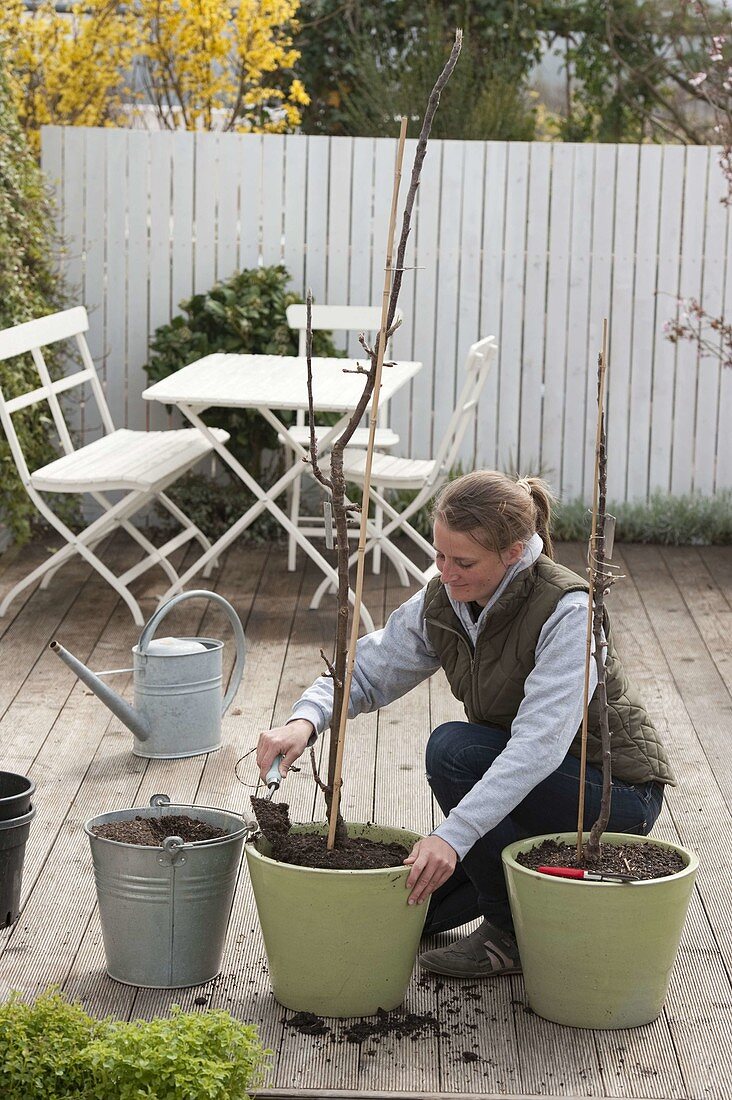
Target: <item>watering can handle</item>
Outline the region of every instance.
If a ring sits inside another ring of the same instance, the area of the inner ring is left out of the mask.
[[[223,716],[231,703],[242,679],[246,653],[246,645],[244,632],[239,616],[229,602],[217,593],[206,590],[195,590],[175,595],[166,603],[157,609],[143,629],[139,642],[139,653],[144,656],[156,630],[162,620],[173,607],[184,600],[202,597],[217,603],[226,611],[234,631],[237,652],[235,664],[228,690],[223,700],[221,714]]]

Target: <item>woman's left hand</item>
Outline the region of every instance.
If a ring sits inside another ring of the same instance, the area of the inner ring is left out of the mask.
[[[420,904],[444,883],[453,874],[457,861],[457,853],[448,843],[437,836],[433,835],[417,841],[408,857],[404,860],[404,864],[412,868],[405,885],[412,891],[407,904]]]

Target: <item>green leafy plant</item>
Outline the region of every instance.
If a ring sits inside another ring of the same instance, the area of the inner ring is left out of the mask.
[[[54,1100],[64,1098],[86,1097],[89,1080],[88,1068],[80,1060],[81,1054],[93,1040],[104,1034],[105,1024],[94,1020],[80,1005],[66,1002],[57,991],[46,991],[32,1004],[26,1004],[17,993],[0,1006],[0,1095],[6,1100]]]
[[[78,1002],[70,1003],[56,990],[48,990],[29,1005],[15,993],[0,1008],[0,1094],[4,1100],[150,1100],[242,1100],[264,1082],[271,1053],[261,1046],[256,1027],[237,1021],[224,1010],[188,1014],[173,1005],[170,1018],[125,1022],[93,1019]]]
[[[726,60],[716,87],[704,84],[708,59],[704,45],[714,37],[722,48],[729,39],[729,12],[724,3],[675,0],[542,0],[544,34],[548,48],[563,60],[566,94],[565,117],[558,122],[560,140],[612,142],[679,141],[685,144],[717,143],[720,137],[714,131],[717,109],[728,110],[729,94]],[[725,52],[715,45],[713,54]]]
[[[54,267],[54,253],[59,247],[50,203],[38,164],[28,146],[14,107],[0,50],[0,330],[64,308],[64,287]],[[21,483],[5,435],[0,437],[0,517],[19,543],[29,538],[36,512]],[[35,469],[58,456],[48,439],[53,427],[48,416],[38,413],[45,406],[37,406],[14,414],[14,423],[30,468]],[[24,356],[1,363],[2,387],[7,398],[38,387],[38,374],[30,357]],[[60,369],[59,358],[50,353],[46,360],[53,377]],[[66,501],[65,518],[73,511],[74,502]]]
[[[178,481],[166,491],[167,495],[188,515],[210,540],[215,541],[229,529],[249,508],[255,501],[254,495],[242,485],[227,477],[225,481],[215,480],[203,474],[191,473]],[[282,541],[286,536],[285,530],[269,511],[265,510],[240,537],[250,543],[274,543]],[[157,526],[165,530],[174,526],[169,512],[160,506],[156,506]]]
[[[269,1054],[260,1044],[256,1027],[238,1022],[227,1011],[219,1010],[198,1014],[184,1012],[173,1005],[171,1018],[144,1021],[108,1023],[106,1035],[91,1042],[83,1054],[94,1082],[90,1096],[97,1100],[137,1100],[142,1097],[177,1100],[242,1100],[250,1095],[250,1090],[262,1084]]]
[[[216,284],[206,293],[181,302],[183,313],[157,329],[151,342],[153,354],[144,369],[151,383],[159,380],[195,360],[216,352],[282,355],[296,355],[298,348],[298,334],[287,325],[286,310],[290,304],[302,302],[301,298],[286,288],[290,278],[284,265],[242,270],[225,281]],[[275,472],[263,468],[263,451],[277,445],[275,430],[253,410],[218,409],[207,412],[206,421],[211,425],[225,428],[232,437],[228,447],[259,481]],[[314,334],[313,353],[318,356],[338,356],[329,333],[320,331]]]

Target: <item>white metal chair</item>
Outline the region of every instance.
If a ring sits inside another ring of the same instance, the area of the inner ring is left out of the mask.
[[[403,568],[422,585],[435,573],[434,565],[426,571],[421,570],[404,554],[396,554],[388,539],[401,530],[434,560],[434,548],[408,521],[438,490],[447,479],[451,469],[456,463],[461,445],[469,424],[473,421],[480,395],[498,351],[494,336],[489,336],[472,345],[468,351],[465,380],[457,404],[433,459],[412,459],[374,453],[372,461],[370,497],[390,521],[382,526],[377,521],[369,521],[366,551],[373,550],[381,543],[385,553],[395,562],[403,584],[407,583]],[[363,485],[367,451],[349,449],[344,456],[344,473],[348,481]],[[416,496],[400,513],[383,494],[391,489],[417,491]],[[327,579],[319,587],[310,603],[311,608],[317,608],[323,595],[331,585]],[[355,553],[350,559],[352,564],[357,560]]]
[[[349,306],[313,305],[311,309],[311,330],[352,331],[374,334],[378,332],[381,324],[382,311],[380,306]],[[300,526],[306,536],[317,536],[323,533],[323,518],[300,516],[300,479],[293,486],[290,503],[290,519],[296,526]],[[287,307],[286,314],[288,325],[299,333],[298,355],[304,356],[306,352],[307,314],[305,305],[297,304]],[[387,450],[399,443],[399,436],[388,427],[388,408],[380,405],[374,445],[380,450]],[[291,431],[293,438],[304,447],[308,447],[310,442],[310,426],[305,424],[305,415],[303,411],[298,411],[295,425]],[[355,431],[349,446],[362,447],[367,445],[369,432],[367,428],[360,428]],[[291,535],[288,546],[288,571],[295,571],[297,543]],[[318,443],[328,430],[327,426],[316,425],[315,433]],[[380,555],[378,546],[374,551],[373,566],[375,573],[379,570]],[[401,312],[396,310],[395,319],[401,320]]]
[[[212,445],[195,429],[144,432],[115,428],[84,335],[89,326],[85,308],[76,307],[0,331],[0,362],[30,352],[42,385],[26,393],[7,398],[0,387],[0,420],[22,483],[39,512],[64,538],[67,544],[15,585],[0,604],[0,618],[16,596],[40,577],[45,588],[58,568],[77,553],[92,565],[125,601],[138,625],[146,622],[138,603],[129,590],[129,584],[153,565],[160,565],[172,584],[179,578],[167,557],[192,538],[206,550],[211,544],[194,523],[165,495],[164,490],[212,449]],[[13,414],[43,402],[48,404],[63,455],[31,473],[13,423]],[[58,396],[87,383],[99,411],[104,435],[76,450]],[[103,513],[76,535],[43,499],[42,493],[90,494]],[[95,544],[120,527],[146,552],[143,559],[120,576],[115,575],[94,552]],[[157,549],[129,520],[156,498],[184,529]],[[53,382],[41,349],[53,343],[74,338],[84,368]],[[105,494],[121,490],[125,495],[113,504]],[[216,434],[225,443],[229,434],[219,428]]]

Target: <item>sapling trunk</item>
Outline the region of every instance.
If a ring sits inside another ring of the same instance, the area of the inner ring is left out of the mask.
[[[603,637],[604,603],[605,595],[614,580],[606,565],[606,552],[605,543],[606,519],[607,451],[604,415],[601,411],[600,420],[598,467],[599,488],[595,545],[592,551],[594,582],[593,636],[594,640],[594,656],[597,672],[596,696],[599,719],[602,754],[602,792],[599,816],[593,825],[585,849],[585,855],[588,862],[596,862],[600,855],[600,839],[608,824],[611,808],[612,777],[611,762],[611,740],[607,699],[606,658],[607,644]]]
[[[339,714],[342,703],[346,661],[349,617],[348,536],[348,512],[356,507],[347,505],[343,472],[343,448],[332,455],[330,477],[325,476],[319,464],[314,409],[312,379],[312,292],[308,289],[306,300],[306,338],[307,384],[310,431],[310,464],[314,476],[330,497],[333,519],[335,523],[338,583],[337,588],[337,614],[333,661],[331,661],[321,652],[333,684],[334,715]],[[311,757],[316,781],[324,793],[329,822],[332,814],[333,786],[330,778],[335,768],[336,739],[330,737],[327,780],[324,784],[318,774],[313,753]],[[337,811],[336,830],[336,844],[342,844],[346,837],[345,823]]]
[[[607,695],[606,660],[607,642],[603,635],[605,596],[615,579],[609,561],[611,551],[606,542],[608,530],[606,506],[607,498],[607,445],[604,408],[608,334],[608,321],[604,319],[602,335],[602,349],[598,358],[597,401],[597,418],[593,496],[592,529],[589,546],[588,569],[590,582],[589,595],[584,707],[580,766],[577,856],[579,863],[598,863],[600,855],[600,839],[608,824],[611,808],[612,779],[611,762],[611,741]],[[599,816],[591,829],[587,844],[582,845],[584,808],[584,798],[589,702],[588,689],[592,643],[593,639],[597,676],[596,699],[601,746],[603,784]]]
[[[344,731],[355,652],[356,627],[350,632],[352,642],[349,653],[349,554],[348,525],[349,515],[361,509],[347,500],[343,467],[344,453],[372,398],[381,370],[384,349],[397,326],[394,322],[404,267],[404,258],[411,225],[411,217],[432,122],[439,103],[440,95],[456,64],[462,44],[462,32],[458,30],[450,56],[430,95],[417,145],[403,217],[395,271],[391,267],[392,242],[400,166],[396,176],[385,275],[385,300],[382,309],[382,326],[372,348],[361,335],[360,341],[369,361],[368,368],[359,366],[358,373],[364,374],[364,387],[358,403],[346,426],[332,448],[329,478],[322,473],[318,461],[312,386],[311,352],[312,344],[311,308],[312,296],[308,290],[307,315],[308,397],[311,429],[309,462],[316,478],[330,497],[337,541],[337,615],[334,652],[332,662],[324,657],[329,674],[333,681],[333,709],[328,757],[328,772],[325,784],[316,773],[316,780],[325,794],[329,826],[328,846],[340,844],[346,838],[345,827],[340,814],[341,772]],[[358,597],[360,593],[364,556],[365,527],[362,521],[356,590],[355,625],[359,615]],[[373,423],[372,419],[362,506],[367,512],[369,497],[370,456],[373,449]],[[403,122],[400,151],[403,146],[405,127]],[[373,419],[378,398],[377,393],[372,410]]]

